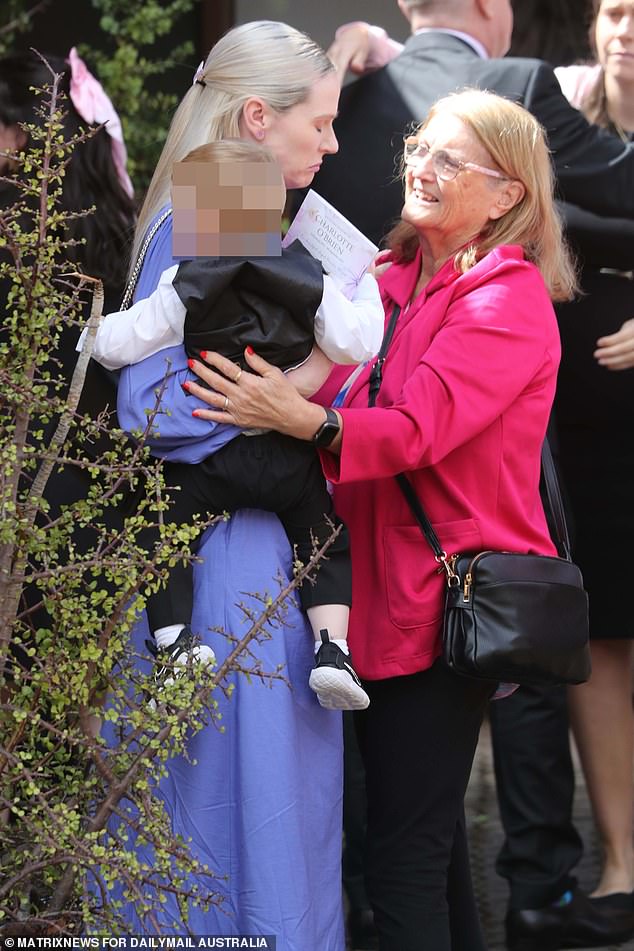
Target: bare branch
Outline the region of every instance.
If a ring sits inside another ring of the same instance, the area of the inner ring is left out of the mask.
[[[0,36],[7,35],[23,26],[24,22],[30,20],[38,13],[43,12],[52,0],[41,0],[28,10],[24,11],[21,17],[17,17],[0,27]]]

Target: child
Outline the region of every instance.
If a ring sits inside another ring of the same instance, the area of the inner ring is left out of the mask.
[[[197,148],[173,168],[174,255],[209,253],[221,256],[196,258],[164,271],[155,293],[126,310],[103,318],[92,356],[109,369],[128,365],[183,341],[190,357],[213,349],[236,361],[236,379],[248,369],[241,359],[246,345],[293,376],[293,383],[305,393],[315,341],[332,363],[359,363],[375,354],[381,342],[384,316],[376,282],[369,274],[362,279],[355,300],[348,301],[300,244],[281,250],[279,226],[285,195],[281,172],[268,151],[244,140],[225,140]],[[165,481],[179,486],[166,517],[181,524],[213,512],[252,506],[277,513],[301,561],[308,561],[313,550],[330,536],[334,524],[342,528],[311,582],[303,584],[299,594],[316,639],[316,664],[309,681],[322,706],[332,709],[364,709],[370,702],[351,664],[346,642],[351,588],[347,530],[336,517],[314,446],[273,432],[250,432],[219,426],[223,446],[196,465],[168,463]],[[191,652],[192,566],[178,564],[171,570],[168,585],[148,600],[148,618],[163,659],[182,664]],[[200,661],[211,661],[210,648],[195,647]],[[151,547],[159,528],[152,528],[141,541]],[[120,332],[126,321],[134,327],[135,337]],[[276,231],[272,230],[271,211],[276,215]]]

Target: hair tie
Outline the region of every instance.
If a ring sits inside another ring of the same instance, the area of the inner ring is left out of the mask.
[[[205,60],[202,60],[199,64],[194,74],[192,81],[192,85],[198,84],[204,87],[206,84],[205,80],[202,78],[204,74],[205,64]]]
[[[70,99],[79,116],[89,124],[105,124],[105,128],[111,140],[112,157],[120,183],[129,196],[133,198],[134,190],[126,169],[127,155],[120,119],[110,99],[97,79],[91,74],[83,60],[79,56],[75,47],[70,50],[67,62],[70,66],[71,77],[70,86]]]

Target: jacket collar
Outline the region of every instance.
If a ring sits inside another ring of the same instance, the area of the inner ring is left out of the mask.
[[[415,289],[420,274],[422,253],[419,248],[415,257],[411,262],[400,264],[393,264],[380,279],[381,290],[403,309],[407,306]],[[434,275],[419,295],[421,302],[438,289],[455,281],[459,275],[453,264],[453,260],[449,259]]]

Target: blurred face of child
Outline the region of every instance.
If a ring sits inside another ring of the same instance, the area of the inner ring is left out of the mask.
[[[602,0],[595,22],[595,42],[599,61],[609,76],[622,81],[634,82],[634,0]]]
[[[199,256],[235,256],[246,257],[281,255],[281,216],[285,200],[285,191],[281,170],[276,163],[237,160],[233,162],[180,162],[174,164],[172,182],[173,224],[173,253],[175,258],[189,258]]]

